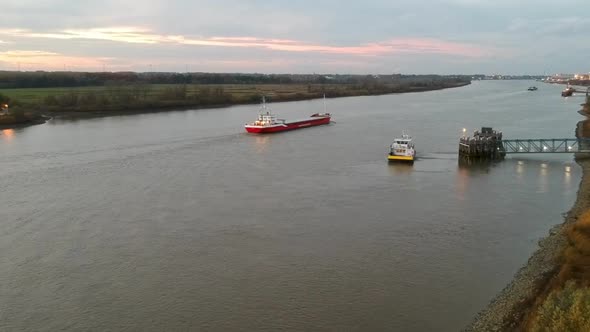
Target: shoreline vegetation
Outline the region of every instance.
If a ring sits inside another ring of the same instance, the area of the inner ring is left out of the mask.
[[[539,241],[539,247],[524,266],[520,268],[509,284],[481,311],[477,314],[473,321],[466,327],[466,331],[590,331],[590,156],[578,153],[574,159],[583,171],[575,203],[565,216],[563,223],[556,225],[549,231],[549,235]],[[590,138],[590,119],[578,122],[575,133],[577,138]],[[588,99],[579,112],[590,118],[590,99]]]
[[[48,118],[82,118],[155,112],[193,108],[210,108],[246,104],[259,104],[264,94],[269,102],[295,101],[322,98],[329,98],[429,91],[463,86],[471,83],[471,77],[464,76],[414,75],[270,75],[259,74],[161,73],[128,73],[18,72],[0,72],[0,102],[10,104],[10,113],[0,117],[0,127],[15,126],[42,123]]]
[[[8,129],[12,129],[30,126],[44,123],[51,118],[42,114],[29,112],[25,112],[20,115],[10,114],[4,115],[0,115],[0,130]]]

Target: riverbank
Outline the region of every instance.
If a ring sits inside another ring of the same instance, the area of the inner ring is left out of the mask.
[[[6,115],[0,116],[0,130],[9,129],[21,128],[41,124],[47,122],[51,117],[47,116],[35,114],[35,115],[30,114],[26,114],[21,117],[17,117],[10,115]]]
[[[41,89],[26,89],[14,90],[12,95],[7,96],[22,103],[21,109],[35,110],[47,117],[65,119],[76,119],[173,111],[206,108],[220,108],[236,105],[257,104],[261,102],[261,96],[267,96],[267,101],[273,102],[301,101],[322,98],[324,95],[329,98],[382,95],[386,94],[424,92],[465,86],[471,83],[466,81],[438,81],[436,82],[418,82],[414,84],[378,84],[370,86],[339,84],[312,84],[258,85],[197,85],[193,86],[177,85],[151,87],[123,86],[115,90],[84,89],[79,91],[74,89],[47,90]],[[12,90],[3,90],[4,95]]]
[[[89,118],[111,116],[141,114],[183,110],[209,108],[221,108],[239,105],[260,104],[259,95],[253,95],[246,98],[237,98],[227,102],[218,104],[202,104],[189,101],[185,102],[155,105],[148,108],[141,107],[125,109],[90,109],[83,111],[59,110],[50,111],[51,116],[56,118],[67,119]],[[447,84],[439,86],[423,87],[406,87],[389,90],[372,92],[360,91],[355,89],[334,91],[325,93],[327,99],[336,98],[366,96],[375,96],[388,94],[425,92],[445,89],[462,87],[470,84],[470,81],[465,83],[459,83]],[[323,98],[324,93],[310,93],[282,94],[275,91],[268,91],[270,98],[270,102],[282,102],[310,100]]]
[[[575,160],[582,170],[582,175],[576,200],[570,211],[566,213],[563,223],[557,225],[551,228],[549,235],[539,241],[539,249],[535,251],[528,261],[516,274],[511,282],[495,297],[485,309],[478,313],[472,323],[464,331],[506,331],[521,330],[526,317],[539,295],[543,293],[547,285],[559,271],[560,265],[559,260],[568,243],[566,232],[567,227],[578,219],[581,214],[590,209],[590,160],[589,156],[577,155]],[[576,130],[576,137],[588,137],[590,121],[579,121]]]

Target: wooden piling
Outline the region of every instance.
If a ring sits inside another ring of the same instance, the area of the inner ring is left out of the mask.
[[[486,159],[502,159],[505,155],[505,151],[502,142],[502,133],[494,130],[490,127],[482,127],[481,131],[475,131],[472,137],[464,136],[460,138],[459,145],[459,157],[467,158]]]

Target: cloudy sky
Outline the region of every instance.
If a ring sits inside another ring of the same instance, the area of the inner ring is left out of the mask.
[[[114,0],[88,1],[65,0],[2,0],[2,16],[0,20],[0,70],[9,70],[136,71],[300,73],[333,73],[384,74],[388,73],[445,74],[518,74],[573,73],[590,71],[590,0],[367,0],[363,1],[329,0]]]

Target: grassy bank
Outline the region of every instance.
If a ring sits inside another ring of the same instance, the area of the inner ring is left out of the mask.
[[[532,331],[590,331],[590,287],[584,286],[581,287],[573,281],[568,281],[562,288],[552,291],[538,308],[535,312],[535,316],[530,322],[527,330]]]
[[[29,112],[39,112],[52,115],[84,113],[117,114],[142,110],[154,110],[174,108],[225,106],[239,104],[260,103],[263,95],[271,102],[302,100],[320,98],[325,94],[327,98],[351,96],[376,95],[394,93],[427,91],[455,87],[469,84],[469,82],[453,80],[424,80],[409,83],[387,84],[382,83],[350,84],[239,84],[119,84],[90,87],[1,89],[0,94],[10,101],[11,107]]]

